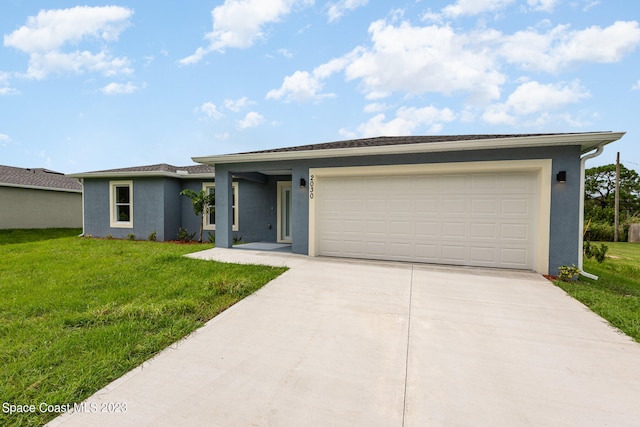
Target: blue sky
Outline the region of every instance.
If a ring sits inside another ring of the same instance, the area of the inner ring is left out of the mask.
[[[618,150],[625,165],[640,170],[640,4],[627,0],[486,0],[414,1],[332,0],[237,0],[192,2],[113,0],[107,3],[94,1],[3,0],[0,6],[0,164],[23,167],[45,167],[68,173],[159,163],[190,165],[192,157],[383,135],[628,131],[624,139],[611,145],[587,166],[613,163]]]

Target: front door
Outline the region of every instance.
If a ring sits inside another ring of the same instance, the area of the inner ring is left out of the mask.
[[[291,235],[292,211],[292,185],[291,181],[280,181],[277,183],[278,189],[278,209],[277,214],[278,218],[277,237],[277,242],[287,243],[291,243],[292,239]]]

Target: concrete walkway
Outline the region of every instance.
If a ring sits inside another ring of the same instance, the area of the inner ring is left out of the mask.
[[[153,359],[96,393],[86,403],[86,412],[68,413],[51,422],[51,426],[370,426],[637,426],[640,421],[640,347],[540,276],[533,273],[404,264],[307,258],[299,255],[215,248],[191,256],[226,261],[291,266],[290,270]],[[126,413],[93,413],[92,406],[98,411],[126,403]]]

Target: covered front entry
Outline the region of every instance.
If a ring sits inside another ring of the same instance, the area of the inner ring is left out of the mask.
[[[517,170],[502,163],[503,167],[492,171],[485,167],[450,170],[440,167],[432,170],[413,167],[406,170],[386,168],[345,168],[343,175],[338,168],[313,170],[314,184],[311,223],[313,235],[313,254],[330,256],[534,270],[537,269],[540,227],[545,221],[540,217],[539,171],[534,169]]]

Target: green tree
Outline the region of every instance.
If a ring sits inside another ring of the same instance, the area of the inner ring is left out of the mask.
[[[192,202],[194,213],[195,215],[200,217],[199,240],[200,244],[202,242],[203,234],[203,230],[204,216],[210,212],[215,212],[215,192],[207,193],[204,189],[199,192],[189,189],[185,189],[179,194],[190,198]]]
[[[616,164],[608,165],[590,168],[585,171],[585,219],[613,224],[614,220]],[[640,214],[640,177],[636,171],[625,168],[621,163],[620,168],[620,217],[622,221],[636,215]]]

